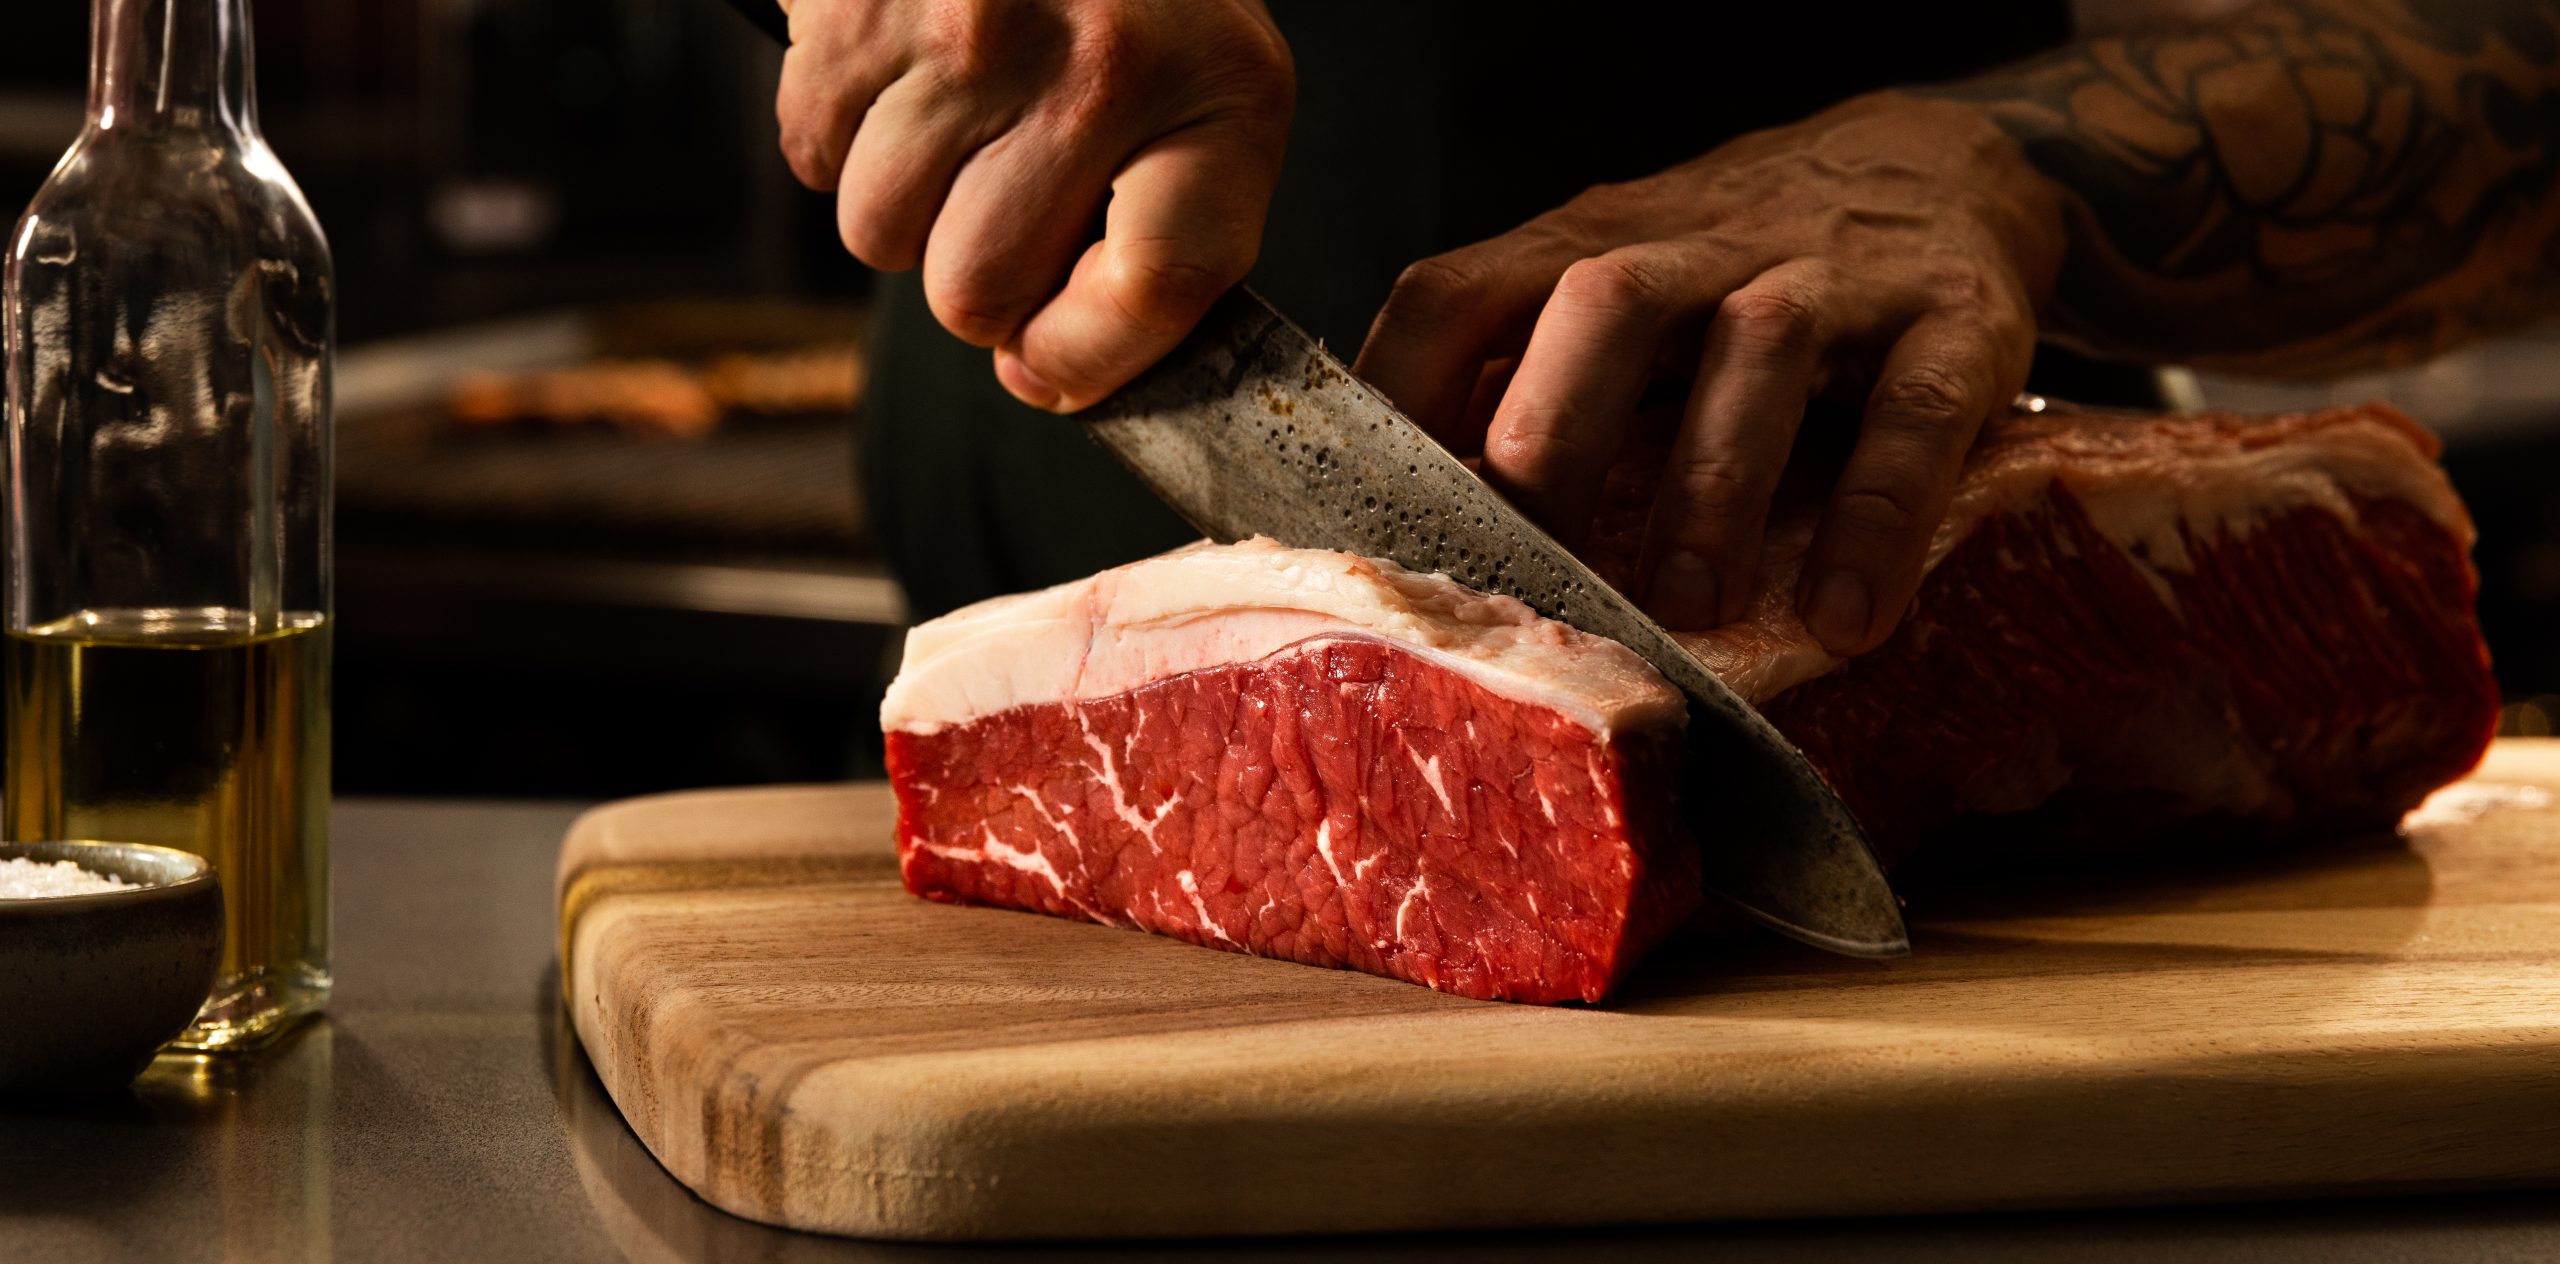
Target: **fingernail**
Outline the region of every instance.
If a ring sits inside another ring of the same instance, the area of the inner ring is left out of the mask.
[[[1019,356],[1000,352],[996,359],[996,370],[1001,384],[1012,394],[1033,407],[1055,411],[1061,399],[1061,392],[1027,366]]]
[[[1716,625],[1720,608],[1717,578],[1705,557],[1685,550],[1666,553],[1656,568],[1647,593],[1647,604],[1656,619],[1667,627],[1685,630],[1702,630]]]
[[[1871,613],[1872,599],[1867,582],[1854,572],[1842,570],[1828,573],[1816,585],[1804,613],[1807,628],[1827,648],[1838,654],[1857,646],[1865,639]]]

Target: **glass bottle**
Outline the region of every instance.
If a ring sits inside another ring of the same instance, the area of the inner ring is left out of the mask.
[[[8,401],[5,817],[10,838],[100,838],[177,845],[212,858],[225,888],[227,944],[215,990],[180,1045],[204,1051],[255,1046],[322,1007],[329,989],[326,834],[329,791],[330,401],[333,283],[326,241],[300,193],[261,135],[254,106],[247,0],[94,0],[87,124],[18,222],[6,263]]]

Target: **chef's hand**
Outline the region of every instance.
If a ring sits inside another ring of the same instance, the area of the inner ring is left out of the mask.
[[[923,265],[926,299],[939,322],[970,343],[995,349],[996,375],[1009,392],[1038,407],[1071,412],[1109,393],[1169,351],[1254,260],[1292,109],[1295,76],[1287,47],[1259,0],[785,0],[792,32],[777,101],[782,149],[803,184],[837,192],[842,241],[861,262],[891,272]],[[1092,224],[1108,198],[1102,236],[1093,241]]]
[[[1695,374],[1651,516],[1635,594],[1667,626],[1700,629],[1741,618],[1753,587],[1765,518],[1810,396],[1827,391],[1864,391],[1864,425],[1829,499],[1795,597],[1811,631],[1834,653],[1861,653],[1886,637],[1915,593],[1926,549],[1979,425],[2022,386],[2035,340],[2034,311],[2051,284],[2064,241],[2058,198],[2005,135],[1972,108],[1892,93],[1856,99],[1799,124],[1743,137],[1695,161],[1634,183],[1598,187],[1509,234],[1413,265],[1396,284],[1360,355],[1356,372],[1460,449],[1481,441],[1486,474],[1559,538],[1574,544],[1587,528],[1638,401],[1658,374]]]

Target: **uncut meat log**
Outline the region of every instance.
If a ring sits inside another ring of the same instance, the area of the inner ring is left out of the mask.
[[[2499,699],[2474,611],[2473,523],[2438,466],[2436,439],[2387,405],[2268,417],[2219,414],[2166,417],[2059,410],[1998,416],[1978,438],[1907,618],[1879,649],[1847,663],[1826,653],[1797,619],[1792,598],[1813,527],[1811,503],[1780,514],[1768,533],[1754,607],[1740,623],[1680,638],[1803,750],[1836,786],[1890,864],[1954,868],[1996,855],[2024,853],[2041,865],[2102,851],[2254,848],[2322,834],[2386,831],[2427,793],[2476,765],[2494,730]],[[1619,470],[1594,550],[1596,570],[1618,580],[1638,540],[1658,466]]]
[[[1685,707],[1679,693],[1627,648],[1539,617],[1519,603],[1366,559],[1257,541],[1192,547],[1049,590],[985,602],[915,628],[883,709],[888,765],[898,798],[900,864],[908,888],[932,899],[1008,906],[1154,931],[1210,946],[1380,974],[1482,999],[1597,1000],[1697,902],[1697,855],[1676,824],[1670,778]]]

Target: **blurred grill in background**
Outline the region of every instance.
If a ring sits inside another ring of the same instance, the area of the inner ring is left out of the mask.
[[[855,493],[848,416],[858,396],[861,274],[836,245],[829,203],[794,185],[775,153],[771,101],[778,54],[734,15],[702,0],[258,0],[258,87],[270,135],[330,234],[340,274],[338,787],[342,792],[606,796],[691,785],[839,777],[876,768],[874,708],[902,603],[868,548]],[[0,181],[20,206],[79,127],[89,6],[47,3],[16,15],[0,60]]]
[[[341,281],[338,786],[343,792],[609,796],[694,785],[839,777],[878,769],[873,711],[894,652],[902,601],[871,547],[856,494],[848,413],[860,405],[863,274],[837,246],[829,200],[797,188],[774,150],[776,51],[713,0],[257,0],[259,94],[270,135],[331,235]],[[2482,609],[2516,732],[2560,724],[2560,334],[2546,332],[2463,353],[2425,368],[2310,387],[2185,378],[2189,402],[2253,409],[2386,397],[2445,434],[2448,466],[2481,524]],[[88,6],[23,5],[0,49],[0,192],[22,205],[80,124]]]
[[[352,348],[340,360],[341,785],[387,790],[465,785],[484,793],[604,794],[717,782],[825,779],[877,765],[871,720],[902,602],[869,556],[846,430],[861,378],[857,309],[805,300],[724,298],[610,305],[479,323]]]

